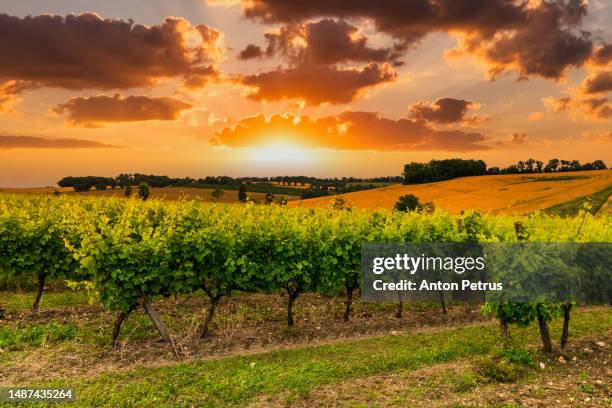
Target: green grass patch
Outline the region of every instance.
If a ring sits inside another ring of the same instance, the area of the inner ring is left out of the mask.
[[[27,347],[42,347],[49,343],[60,343],[69,341],[75,338],[77,331],[77,327],[71,324],[61,324],[52,323],[46,324],[14,328],[0,327],[0,349],[10,352],[23,350]]]
[[[40,307],[42,309],[52,307],[59,307],[81,305],[88,305],[88,296],[86,291],[63,291],[61,292],[45,292],[42,297]],[[8,311],[18,311],[31,309],[33,303],[36,295],[35,292],[12,293],[10,292],[0,292],[0,302],[3,303]]]
[[[612,193],[612,185],[604,189],[589,195],[580,197],[573,200],[550,207],[544,210],[544,212],[551,214],[563,216],[574,216],[578,214],[579,210],[583,208],[583,204],[588,200],[590,200],[591,204],[590,214],[596,214],[606,202]]]
[[[71,386],[77,388],[78,402],[74,406],[154,406],[158,407],[183,406],[243,406],[260,396],[274,396],[293,395],[299,398],[308,395],[313,388],[353,378],[401,370],[409,370],[459,359],[498,353],[500,344],[496,324],[485,324],[475,326],[398,336],[385,336],[321,346],[279,350],[248,356],[239,356],[188,363],[180,363],[172,366],[139,369],[124,373],[111,373],[88,379],[63,380],[34,385],[49,387]],[[589,311],[576,311],[572,320],[572,336],[595,335],[609,331],[612,326],[612,312],[608,308]],[[518,349],[528,345],[539,345],[538,327],[533,326],[525,329],[511,328],[511,346]],[[530,359],[522,352],[511,352],[505,358],[513,365],[522,365]],[[551,326],[555,338],[560,330],[560,323],[557,319]],[[457,386],[470,388],[471,378]]]

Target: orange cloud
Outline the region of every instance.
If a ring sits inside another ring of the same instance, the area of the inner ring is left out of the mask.
[[[242,77],[242,83],[253,88],[247,96],[251,99],[262,101],[277,101],[285,99],[299,99],[313,105],[319,105],[325,103],[331,103],[335,104],[352,102],[362,92],[369,88],[381,84],[394,81],[398,75],[387,65],[370,64],[362,69],[342,69],[335,67],[307,65],[300,65],[296,67],[276,70]]]
[[[217,132],[210,142],[214,145],[222,145],[232,147],[248,147],[265,146],[280,142],[286,142],[309,148],[326,148],[338,150],[408,151],[447,151],[460,152],[489,149],[484,143],[487,139],[479,133],[454,130],[442,131],[433,129],[426,122],[403,118],[397,120],[384,118],[373,112],[357,112],[347,111],[339,115],[315,119],[307,116],[282,115],[278,114],[268,118],[262,115],[242,119],[233,127],[227,127]]]
[[[0,82],[19,81],[35,86],[54,87],[74,90],[93,89],[123,89],[153,85],[160,79],[181,77],[187,86],[199,86],[218,75],[215,65],[222,51],[219,45],[221,33],[205,25],[194,25],[181,18],[168,17],[160,25],[146,26],[123,20],[105,19],[92,12],[79,15],[69,15],[65,17],[54,15],[29,16],[22,18],[0,14]]]
[[[80,149],[103,148],[118,148],[120,147],[94,141],[77,139],[51,139],[29,136],[10,136],[0,135],[0,149]]]
[[[606,121],[612,118],[612,103],[607,97],[595,98],[585,98],[577,96],[572,97],[546,98],[543,101],[546,106],[555,113],[559,113],[563,111],[581,113],[585,118],[597,121],[601,120]]]
[[[192,105],[170,97],[151,98],[144,96],[129,96],[125,98],[117,93],[114,97],[104,96],[99,96],[84,98],[80,97],[71,99],[66,103],[56,106],[53,111],[59,114],[67,114],[69,123],[76,126],[96,127],[104,123],[114,123],[159,120],[169,121],[178,119],[182,111],[190,109]]]
[[[602,44],[594,51],[590,61],[593,65],[598,66],[604,66],[611,62],[612,62],[612,44]]]

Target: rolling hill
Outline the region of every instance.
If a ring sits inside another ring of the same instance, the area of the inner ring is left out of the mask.
[[[458,213],[463,209],[478,208],[486,212],[505,214],[522,214],[544,209],[600,191],[612,186],[612,171],[607,170],[559,173],[504,175],[467,177],[433,183],[406,185],[398,184],[370,190],[339,195],[356,208],[392,208],[400,196],[412,193],[424,202],[429,201],[453,213]],[[328,207],[333,197],[328,196],[292,202],[288,205],[310,207]]]

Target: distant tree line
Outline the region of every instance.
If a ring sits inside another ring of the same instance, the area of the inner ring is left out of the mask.
[[[378,187],[380,183],[399,183],[403,180],[401,176],[366,178],[345,177],[341,178],[321,178],[301,176],[253,177],[234,178],[227,176],[209,176],[202,178],[173,178],[163,175],[148,175],[137,173],[133,174],[120,174],[114,178],[93,176],[79,177],[66,177],[57,182],[60,187],[72,187],[76,191],[88,191],[92,189],[104,190],[108,188],[127,188],[134,186],[146,185],[153,188],[170,187],[186,187],[230,190],[239,191],[242,187],[248,192],[253,192],[299,196],[307,198],[357,191]]]
[[[406,164],[404,168],[403,179],[403,184],[413,184],[440,181],[447,180],[459,177],[471,176],[475,176],[487,174],[486,162],[480,160],[447,159],[445,160],[432,160],[427,163],[423,163],[413,162]]]
[[[66,177],[60,180],[57,184],[61,187],[72,187],[76,191],[88,191],[94,188],[98,190],[105,190],[110,187],[111,188],[116,188],[118,184],[117,180],[113,178],[94,176],[87,176],[83,177]]]
[[[565,172],[575,171],[598,170],[603,170],[607,168],[605,162],[601,160],[596,160],[589,163],[581,164],[579,160],[567,160],[551,159],[545,165],[542,161],[531,159],[530,159],[516,163],[505,168],[492,167],[487,170],[487,174],[518,174],[525,173],[529,174],[534,173],[542,173]]]
[[[412,162],[405,165],[403,175],[403,184],[409,184],[426,183],[447,180],[459,177],[472,176],[504,174],[519,174],[564,172],[592,170],[603,170],[607,168],[603,160],[596,160],[589,163],[582,164],[577,160],[567,160],[551,159],[546,164],[542,161],[531,159],[524,161],[520,161],[516,164],[511,165],[505,168],[495,167],[487,168],[486,163],[481,160],[446,159],[448,160],[432,160],[427,163]]]

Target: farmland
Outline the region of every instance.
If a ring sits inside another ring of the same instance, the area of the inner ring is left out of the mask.
[[[212,202],[216,201],[212,195],[214,189],[210,189],[187,187],[173,187],[153,188],[150,188],[150,198],[155,199],[173,200],[184,199],[189,199],[200,200],[206,202]],[[71,188],[56,188],[49,187],[45,188],[6,188],[0,189],[0,192],[27,194],[50,194],[56,191],[76,197],[89,197],[124,198],[124,193],[123,189],[92,190],[78,193]],[[218,201],[221,203],[234,203],[238,202],[238,191],[232,190],[224,190]],[[266,194],[257,192],[246,193],[256,202],[264,202]],[[300,198],[293,196],[284,196],[289,200],[295,200]],[[281,195],[276,195],[275,199],[281,198]],[[134,194],[137,194],[137,188],[134,188]]]
[[[340,195],[356,208],[375,209],[383,208],[391,209],[402,195],[413,194],[423,201],[430,201],[442,208],[456,214],[463,210],[475,208],[494,214],[524,214],[549,208],[605,189],[612,186],[612,171],[602,170],[598,171],[585,171],[556,174],[501,175],[466,177],[442,182],[408,185],[394,185],[370,190]],[[320,197],[289,204],[313,208],[323,208],[329,206],[331,197]]]
[[[205,202],[211,202],[215,201],[212,195],[213,189],[177,187],[166,187],[162,188],[150,188],[150,198],[167,200],[190,199],[201,200]],[[80,195],[98,197],[116,197],[121,198],[123,195],[123,190],[119,189],[111,189],[102,191],[94,190],[82,193],[73,193]],[[218,201],[221,203],[234,203],[238,202],[238,191],[230,190],[224,190]],[[262,193],[253,192],[248,194],[255,202],[264,202],[266,194]],[[290,200],[298,199],[298,197],[292,196],[285,196]],[[136,195],[138,189],[134,189]],[[275,196],[276,200],[281,196]]]

